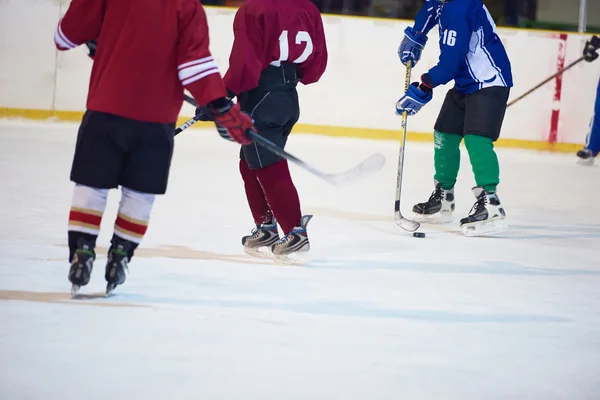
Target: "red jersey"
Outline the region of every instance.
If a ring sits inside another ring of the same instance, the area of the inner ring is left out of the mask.
[[[72,49],[90,40],[98,41],[90,81],[86,109],[109,113],[136,120],[163,123],[175,123],[182,106],[184,89],[188,89],[201,106],[215,99],[226,96],[225,87],[217,66],[209,50],[209,35],[206,15],[199,0],[72,0],[66,13],[59,23],[55,35],[55,45],[60,50]]]
[[[310,0],[248,0],[237,11],[234,21],[234,42],[229,61],[229,69],[224,78],[227,88],[237,94],[256,88],[262,71],[270,65],[278,66],[285,62],[298,64],[298,75],[301,82],[306,85],[318,81],[326,69],[328,56],[322,20],[319,10]]]

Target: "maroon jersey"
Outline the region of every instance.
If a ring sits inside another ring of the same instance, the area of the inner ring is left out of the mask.
[[[278,66],[285,62],[298,64],[298,75],[302,83],[306,85],[318,81],[326,69],[328,55],[321,16],[316,6],[309,0],[249,0],[237,10],[234,22],[234,42],[229,61],[229,69],[224,78],[227,88],[237,94],[256,88],[262,71],[270,65]]]
[[[105,112],[136,120],[161,123],[172,123],[176,121],[183,102],[184,88],[188,89],[201,105],[226,95],[225,87],[217,66],[209,50],[209,35],[205,11],[198,0],[72,0],[66,13],[59,23],[55,35],[56,47],[60,50],[72,49],[92,39],[98,42],[90,80],[87,104],[89,110]]]

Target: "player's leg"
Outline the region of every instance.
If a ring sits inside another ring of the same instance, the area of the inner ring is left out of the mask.
[[[123,143],[115,142],[110,135],[111,130],[115,129],[116,117],[109,114],[87,111],[82,120],[77,137],[70,177],[75,184],[73,191],[71,209],[69,214],[68,229],[69,261],[71,265],[68,276],[69,281],[73,284],[73,292],[88,284],[96,255],[95,252],[96,240],[99,233],[102,218],[106,205],[109,188],[117,188],[124,150]]]
[[[475,179],[476,185],[473,189],[476,201],[469,215],[461,220],[461,225],[465,234],[470,236],[502,232],[508,228],[505,222],[505,212],[497,194],[497,189],[500,171],[498,158],[494,148],[494,143],[499,137],[506,110],[506,104],[511,89],[503,87],[490,87],[482,89],[468,96],[466,102],[465,135],[465,145],[468,151]]]
[[[299,251],[308,251],[309,245],[306,229],[310,217],[303,218],[298,193],[291,177],[288,164],[286,160],[255,144],[244,147],[244,156],[250,169],[255,171],[257,177],[266,199],[275,218],[286,235],[271,248],[274,254],[287,254]],[[299,117],[299,111],[298,96],[295,88],[272,92],[261,101],[260,105],[254,110],[253,115],[258,132],[282,148],[286,145],[287,139]]]
[[[123,135],[127,137],[128,143],[127,156],[124,162],[119,181],[121,188],[121,198],[110,247],[105,272],[105,278],[107,282],[107,292],[111,292],[116,286],[125,282],[129,264],[133,257],[135,251],[142,241],[148,227],[151,213],[156,195],[164,194],[167,188],[174,144],[174,124],[164,124],[135,121],[123,118]]]
[[[578,163],[582,165],[593,165],[595,159],[600,151],[600,79],[597,86],[594,110],[594,113],[590,123],[590,129],[586,138],[586,142],[585,146],[582,150],[578,151],[577,155],[579,158]]]
[[[447,94],[434,127],[434,165],[435,169],[434,182],[434,190],[427,201],[413,205],[413,218],[419,222],[440,224],[452,222],[452,213],[455,207],[454,189],[460,165],[460,145],[462,138],[465,111],[464,96],[452,89]]]
[[[279,238],[278,227],[261,185],[258,179],[257,173],[258,169],[251,169],[243,155],[245,151],[242,147],[239,165],[240,172],[243,182],[248,204],[256,226],[250,234],[242,237],[242,244],[247,253],[254,256],[265,256],[270,257],[270,248]]]

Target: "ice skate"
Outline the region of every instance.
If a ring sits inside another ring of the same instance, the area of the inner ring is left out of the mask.
[[[68,278],[72,284],[71,295],[75,296],[81,287],[87,285],[90,279],[93,267],[93,263],[95,259],[95,251],[94,253],[95,243],[92,241],[88,242],[83,238],[79,238],[77,245],[77,249],[74,254],[71,262],[71,266],[69,271]]]
[[[441,224],[451,223],[453,218],[452,214],[455,208],[454,189],[446,190],[442,188],[439,182],[435,181],[435,189],[432,193],[428,201],[423,203],[419,203],[413,206],[413,220],[420,223]]]
[[[265,224],[257,224],[250,235],[244,236],[242,239],[242,243],[246,254],[257,257],[268,258],[272,258],[271,249],[272,245],[276,243],[280,239],[279,236],[277,223],[273,222]]]
[[[307,233],[307,226],[313,215],[306,215],[301,218],[300,225],[293,228],[291,232],[286,235],[274,244],[271,249],[274,261],[278,264],[291,264],[296,265],[307,264],[309,261],[308,253],[310,249],[310,245]]]
[[[503,207],[497,195],[488,193],[481,187],[474,187],[472,190],[477,199],[468,216],[461,219],[460,223],[462,231],[465,236],[479,236],[499,233],[507,230],[508,226],[505,220],[506,215]]]
[[[585,148],[578,151],[577,154],[578,159],[577,163],[580,165],[591,166],[594,164],[597,153],[596,154],[592,153],[592,151],[588,149]]]
[[[132,243],[125,240],[117,238],[113,238],[111,247],[109,250],[105,273],[105,280],[107,281],[106,294],[107,296],[111,294],[117,286],[122,284],[125,282],[128,271],[128,252]]]

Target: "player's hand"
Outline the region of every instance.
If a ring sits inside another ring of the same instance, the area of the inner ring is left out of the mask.
[[[247,133],[250,130],[255,130],[251,117],[245,113],[241,111],[239,104],[228,101],[226,106],[220,109],[213,109],[211,110],[220,134],[223,138],[226,132],[229,137],[244,146],[253,142],[248,138]],[[218,127],[226,129],[223,131]]]
[[[208,106],[200,106],[196,108],[195,112],[196,120],[201,121],[214,121],[214,117],[211,111]]]
[[[396,105],[396,114],[402,115],[405,110],[411,116],[416,114],[425,105],[433,98],[433,90],[422,85],[420,86],[418,82],[415,82],[410,85],[404,96],[399,99]]]
[[[591,62],[597,59],[599,55],[597,51],[600,47],[600,38],[594,35],[591,39],[586,42],[583,52],[584,61]]]
[[[398,54],[402,63],[406,66],[410,62],[412,67],[414,67],[420,59],[422,51],[428,39],[426,35],[418,32],[411,27],[407,27],[405,30],[405,35],[398,49]]]

